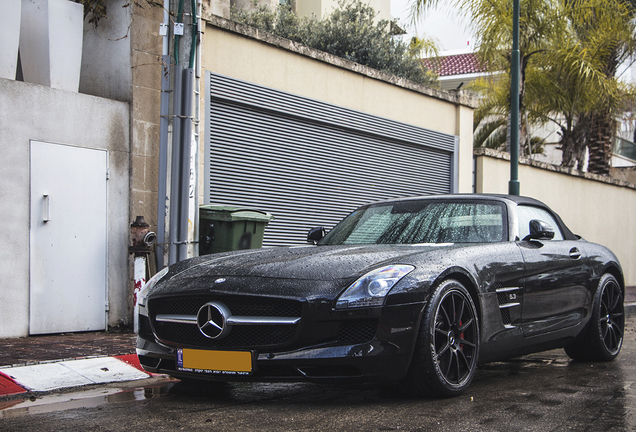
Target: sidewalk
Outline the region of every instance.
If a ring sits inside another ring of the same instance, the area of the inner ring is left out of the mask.
[[[22,338],[0,339],[0,399],[20,395],[44,393],[65,388],[97,384],[148,379],[154,375],[142,370],[135,353],[135,334],[95,332],[36,336]],[[625,311],[627,315],[636,315],[636,287],[628,287],[625,300]]]
[[[88,332],[37,336],[22,338],[0,339],[0,398],[16,395],[44,393],[70,387],[147,379],[153,375],[142,370],[135,353],[135,345],[136,335],[99,332]]]

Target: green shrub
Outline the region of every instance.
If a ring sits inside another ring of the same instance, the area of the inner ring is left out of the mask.
[[[408,45],[390,33],[390,23],[386,20],[374,21],[376,14],[373,8],[359,0],[339,0],[339,7],[322,21],[315,18],[299,17],[293,13],[288,5],[282,5],[273,10],[263,6],[252,12],[232,9],[231,16],[235,22],[248,25],[270,33],[372,68],[424,85],[437,86],[435,76],[423,66],[420,58],[410,49]]]

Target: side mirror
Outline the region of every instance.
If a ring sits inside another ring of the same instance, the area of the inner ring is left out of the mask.
[[[540,220],[534,219],[529,222],[529,227],[530,231],[529,235],[524,238],[523,241],[532,240],[552,240],[555,235],[554,229],[548,224]]]
[[[307,242],[315,244],[320,240],[326,235],[326,232],[324,227],[316,227],[311,229],[310,229],[307,236]]]

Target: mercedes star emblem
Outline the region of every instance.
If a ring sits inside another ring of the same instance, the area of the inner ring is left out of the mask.
[[[220,339],[226,337],[232,326],[227,323],[227,319],[231,316],[231,313],[227,306],[222,303],[216,302],[208,302],[200,308],[197,314],[197,324],[202,334],[208,338],[213,339]]]

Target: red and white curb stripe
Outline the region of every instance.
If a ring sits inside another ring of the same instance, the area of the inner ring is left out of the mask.
[[[43,363],[31,365],[0,367],[0,396],[10,395],[31,392],[47,392],[64,388],[107,383],[139,380],[149,378],[152,374],[143,371],[135,354],[121,356],[85,358]]]

